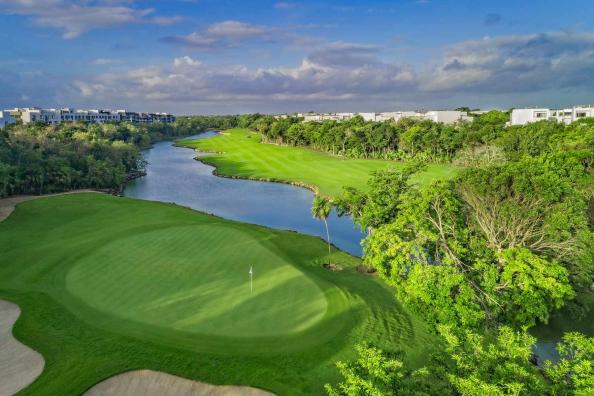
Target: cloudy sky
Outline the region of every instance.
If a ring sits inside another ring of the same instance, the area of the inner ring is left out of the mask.
[[[483,108],[506,108],[530,105],[563,106],[594,101],[594,0],[485,1],[477,0],[312,1],[218,0],[0,0],[0,108],[20,106],[117,108],[190,114],[313,111],[379,111],[427,108],[446,109],[464,105]]]

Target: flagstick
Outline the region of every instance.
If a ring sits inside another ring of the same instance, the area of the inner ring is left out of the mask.
[[[253,293],[253,267],[250,267],[250,292]]]

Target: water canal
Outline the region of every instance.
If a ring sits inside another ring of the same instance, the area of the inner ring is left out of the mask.
[[[131,181],[123,192],[128,197],[166,202],[171,202],[228,219],[267,226],[272,228],[290,230],[325,238],[325,231],[323,222],[313,219],[310,211],[314,193],[307,189],[287,184],[225,178],[213,175],[214,168],[194,159],[201,154],[187,148],[173,146],[171,140],[157,143],[143,153],[147,162],[147,176]],[[332,243],[341,249],[357,256],[362,254],[360,242],[364,235],[349,217],[338,217],[333,213],[328,220]],[[207,132],[191,138],[208,138],[216,136],[216,132]]]

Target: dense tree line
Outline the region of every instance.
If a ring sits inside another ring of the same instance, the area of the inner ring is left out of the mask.
[[[525,332],[502,325],[490,339],[478,332],[468,331],[457,332],[446,326],[440,326],[439,331],[443,341],[442,349],[435,352],[426,366],[414,369],[406,366],[399,354],[388,353],[368,345],[356,346],[358,357],[354,362],[339,362],[337,365],[343,380],[335,385],[325,385],[330,396],[372,396],[395,395],[417,396],[448,395],[482,396],[565,395],[588,396],[594,393],[594,339],[578,333],[567,333],[556,346],[560,359],[557,363],[547,361],[543,367],[537,367],[533,362],[532,350],[536,339]]]
[[[301,122],[301,118],[293,117],[278,120],[269,116],[260,117],[250,124],[251,128],[261,133],[266,141],[282,144],[311,147],[338,155],[360,158],[408,159],[419,158],[441,161],[452,160],[460,150],[484,144],[493,140],[500,134],[509,117],[505,112],[493,111],[476,117],[470,122],[448,125],[427,120],[404,118],[398,121],[366,122],[360,115],[346,121]]]
[[[41,124],[11,125],[0,130],[0,197],[16,194],[41,194],[57,192],[80,188],[91,188],[116,190],[129,178],[142,173],[145,164],[140,150],[149,147],[154,141],[198,133],[208,129],[240,126],[241,116],[198,116],[180,118],[171,124],[154,123],[150,124],[115,123],[96,124],[92,123],[64,123],[56,125]]]
[[[201,116],[196,116],[178,117],[173,125],[176,132],[181,135],[187,135],[195,133],[198,131],[204,131],[210,129],[214,129],[221,130],[235,128],[250,128],[256,121],[264,116],[257,114],[247,114],[243,115],[223,115]]]
[[[502,127],[491,130],[491,124],[475,134],[472,143],[464,142],[454,158],[466,158],[466,168],[453,180],[439,181],[427,186],[414,185],[414,175],[424,167],[420,162],[401,170],[385,169],[374,174],[366,191],[348,188],[333,203],[341,214],[350,214],[368,234],[364,244],[366,265],[373,268],[394,288],[396,296],[410,311],[423,318],[446,345],[424,369],[415,371],[404,367],[402,361],[385,355],[371,347],[360,347],[358,362],[338,365],[345,381],[328,389],[331,394],[460,394],[465,395],[594,394],[594,338],[570,332],[558,347],[562,360],[539,369],[531,361],[531,349],[535,340],[525,332],[537,323],[546,323],[552,313],[562,309],[577,316],[586,314],[587,306],[581,301],[593,291],[594,270],[594,119],[584,119],[568,125],[545,121],[524,126]]]
[[[411,179],[424,165],[418,164],[399,170],[385,169],[374,174],[366,191],[348,188],[333,202],[340,214],[350,214],[368,234],[365,242],[365,261],[396,287],[398,298],[433,325],[446,324],[462,328],[492,328],[502,323],[521,328],[547,321],[550,313],[571,301],[578,301],[581,294],[589,290],[594,280],[594,119],[587,119],[568,125],[545,121],[518,127],[507,127],[491,135],[497,138],[484,141],[481,146],[495,145],[500,154],[493,156],[494,150],[475,150],[475,159],[453,180],[439,181],[427,186],[415,186]]]

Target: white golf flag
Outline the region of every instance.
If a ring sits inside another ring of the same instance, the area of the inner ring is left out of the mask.
[[[250,278],[250,291],[252,294],[253,290],[253,266],[250,266],[250,272],[249,270]]]

